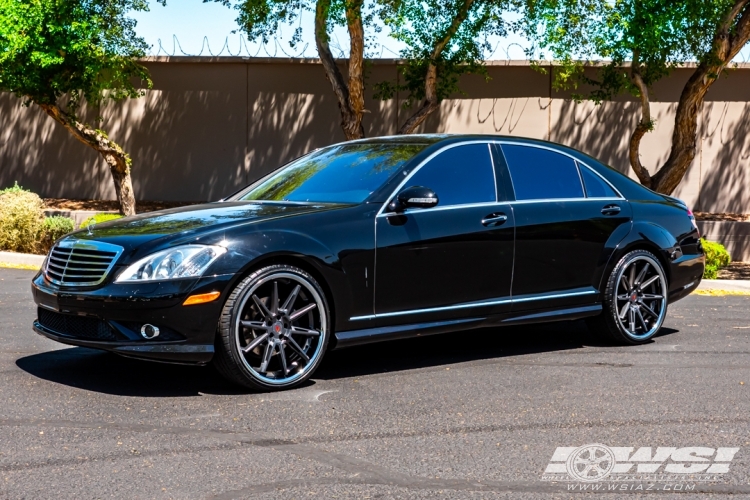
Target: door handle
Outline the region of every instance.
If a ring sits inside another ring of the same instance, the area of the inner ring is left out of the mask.
[[[615,215],[621,212],[621,207],[617,205],[613,204],[610,205],[606,205],[601,209],[601,213],[605,215]]]
[[[508,218],[504,213],[493,213],[484,217],[481,221],[482,225],[487,227],[500,225],[506,222]]]

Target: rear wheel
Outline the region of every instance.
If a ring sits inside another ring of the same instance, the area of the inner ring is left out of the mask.
[[[660,330],[666,316],[668,291],[667,282],[663,268],[656,256],[646,250],[635,250],[623,256],[608,278],[605,294],[602,314],[588,321],[590,329],[602,334],[619,343],[638,344],[648,341]]]
[[[230,295],[224,307],[220,321],[214,363],[219,372],[231,381],[252,389],[261,390],[276,390],[294,387],[308,379],[319,365],[328,344],[330,319],[328,306],[322,289],[312,276],[297,267],[282,265],[273,265],[258,270],[243,280]]]

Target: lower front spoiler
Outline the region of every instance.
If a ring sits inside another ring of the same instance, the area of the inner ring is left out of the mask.
[[[38,321],[34,321],[33,330],[37,333],[52,340],[68,345],[98,349],[108,351],[128,357],[161,362],[181,364],[204,365],[211,361],[214,354],[214,345],[185,344],[184,341],[155,343],[109,342],[93,341],[62,335],[42,326]]]

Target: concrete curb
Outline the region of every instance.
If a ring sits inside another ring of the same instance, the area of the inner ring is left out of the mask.
[[[28,254],[12,252],[0,251],[0,262],[14,264],[31,265],[41,267],[46,257],[47,256],[42,255]]]
[[[699,290],[718,290],[737,291],[750,292],[750,280],[713,280],[703,279],[698,287]]]

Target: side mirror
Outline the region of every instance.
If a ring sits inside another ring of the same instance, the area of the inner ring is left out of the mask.
[[[401,212],[408,208],[430,208],[435,206],[439,203],[439,199],[436,193],[429,188],[421,186],[412,186],[401,191],[396,198],[389,203],[388,210],[392,212]]]

